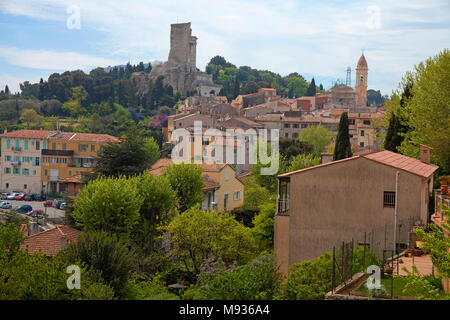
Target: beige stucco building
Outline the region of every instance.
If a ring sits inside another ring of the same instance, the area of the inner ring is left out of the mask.
[[[41,169],[42,161],[41,150],[47,148],[47,138],[57,131],[37,130],[17,130],[10,132],[6,132],[1,135],[1,157],[0,190],[3,192],[18,191],[26,193],[40,193],[43,191],[41,183]]]
[[[398,200],[398,220],[413,218],[425,224],[429,222],[428,201],[433,184],[433,173],[438,167],[429,163],[426,147],[421,150],[423,156],[421,161],[385,150],[332,162],[284,174],[278,176],[279,190],[275,223],[274,246],[274,257],[282,272],[286,276],[291,265],[300,261],[313,259],[324,253],[329,252],[336,246],[374,228],[393,223],[396,185],[396,173],[399,172],[397,202]],[[393,236],[388,236],[386,246],[393,248]],[[396,239],[400,241],[404,242],[408,239]]]

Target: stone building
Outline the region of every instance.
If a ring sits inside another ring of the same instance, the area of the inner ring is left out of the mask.
[[[173,87],[174,92],[179,92],[184,95],[194,91],[199,95],[206,96],[217,95],[223,87],[214,83],[212,79],[212,75],[207,74],[199,71],[196,66],[196,53],[197,37],[192,36],[191,23],[187,23],[171,24],[171,30],[170,49],[168,61],[153,68],[150,74],[150,78],[155,79],[159,76],[164,76],[164,82]]]

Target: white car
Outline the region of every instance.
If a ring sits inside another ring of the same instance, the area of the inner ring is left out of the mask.
[[[4,201],[0,202],[0,208],[3,209],[10,209],[12,208],[12,204],[9,202]]]
[[[15,197],[18,195],[20,195],[20,193],[12,193],[7,196],[7,200],[15,200]]]

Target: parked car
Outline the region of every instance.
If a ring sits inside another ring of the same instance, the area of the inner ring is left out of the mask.
[[[7,193],[0,193],[0,199],[2,200],[6,200],[8,195]]]
[[[21,193],[21,194],[16,195],[15,200],[24,200],[25,194]]]
[[[63,202],[59,205],[59,209],[63,210],[64,208],[65,210],[66,204],[65,200],[64,202]]]
[[[61,209],[61,204],[63,204],[64,203],[65,205],[65,201],[61,199],[55,199],[53,202],[52,206],[58,209]]]
[[[28,212],[33,210],[32,206],[28,205],[20,205],[13,209],[13,210],[21,213],[25,213],[24,214]]]
[[[22,199],[25,201],[32,201],[33,199],[31,194],[25,194],[24,198]]]
[[[38,194],[33,194],[32,196],[32,200],[35,201],[43,201],[45,200],[45,196]]]
[[[10,209],[12,208],[12,204],[11,203],[6,201],[2,201],[1,203],[0,201],[0,208],[3,209]]]
[[[53,204],[53,200],[50,199],[43,202],[44,207],[51,207]]]
[[[26,213],[26,215],[30,217],[32,217],[43,218],[44,216],[44,211],[42,210],[33,210]]]
[[[7,200],[15,200],[15,197],[21,193],[9,193],[11,194],[7,195]]]

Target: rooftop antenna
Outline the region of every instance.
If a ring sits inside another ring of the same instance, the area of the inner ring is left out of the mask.
[[[352,87],[351,86],[351,67],[349,66],[346,71],[347,72],[346,81],[346,86]]]

